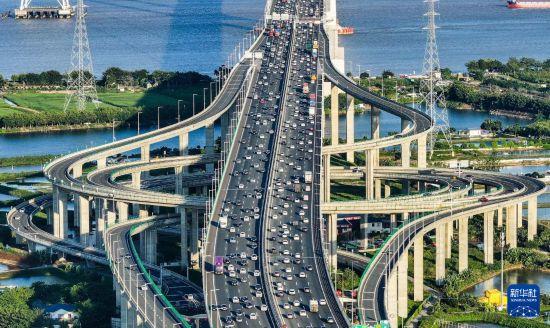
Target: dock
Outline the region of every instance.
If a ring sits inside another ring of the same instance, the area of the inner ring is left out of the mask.
[[[69,19],[74,15],[74,11],[73,7],[64,8],[60,7],[30,7],[22,9],[15,9],[15,18],[18,19]]]

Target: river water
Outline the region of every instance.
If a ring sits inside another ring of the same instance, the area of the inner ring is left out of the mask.
[[[511,284],[523,283],[530,284],[536,284],[540,287],[541,293],[548,293],[550,290],[550,273],[548,273],[537,271],[520,269],[518,270],[512,270],[504,272],[504,289],[507,289],[507,286]],[[465,291],[476,296],[483,296],[485,291],[491,289],[500,289],[501,280],[500,275],[496,276],[476,285]]]
[[[226,58],[241,37],[262,16],[265,0],[116,0],[88,0],[87,26],[97,75],[110,66],[136,68],[175,70],[193,70],[209,73]],[[508,10],[503,0],[470,0],[440,2],[440,14],[438,39],[442,66],[458,71],[464,70],[464,62],[481,57],[504,58],[527,56],[541,59],[550,57],[550,39],[547,34],[550,18],[549,10]],[[375,74],[387,68],[403,74],[421,70],[424,53],[425,35],[421,28],[425,23],[423,13],[425,9],[422,0],[338,0],[338,14],[341,24],[355,27],[356,34],[340,38],[346,49],[346,58],[355,70],[359,64],[362,70],[370,69]],[[2,56],[0,63],[0,75],[9,76],[15,73],[53,69],[65,71],[69,65],[73,28],[73,22],[69,20],[23,20],[5,19],[0,21],[0,45]],[[0,12],[14,9],[18,1],[0,1]],[[55,5],[56,0],[34,0],[33,4]]]

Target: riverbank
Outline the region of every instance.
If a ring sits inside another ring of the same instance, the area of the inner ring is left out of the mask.
[[[104,129],[113,128],[113,123],[84,123],[86,124],[63,125],[34,126],[30,126],[17,128],[0,128],[0,134],[14,134],[37,133],[44,133],[60,131],[74,131],[94,129]],[[121,122],[115,122],[114,126],[115,128],[121,125]]]

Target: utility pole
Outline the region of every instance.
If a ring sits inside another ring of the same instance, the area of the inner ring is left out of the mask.
[[[180,104],[182,101],[183,100],[178,100],[177,103],[177,110],[178,110],[177,121],[179,124],[180,120]]]
[[[442,134],[446,142],[452,150],[451,139],[449,133],[449,125],[448,114],[442,81],[436,36],[436,31],[437,27],[435,23],[436,16],[438,15],[435,10],[435,3],[439,0],[424,0],[427,4],[428,10],[425,16],[428,17],[428,23],[423,29],[427,30],[427,38],[423,68],[423,73],[424,77],[421,81],[420,88],[425,108],[425,112],[429,115],[432,120],[433,129],[430,135],[428,147],[430,150],[430,159],[433,155],[438,134]],[[451,155],[454,156],[454,151]]]
[[[86,14],[83,0],[78,0],[76,11],[76,24],[74,32],[71,60],[71,67],[67,74],[67,88],[68,92],[65,101],[64,110],[67,111],[72,100],[72,98],[76,98],[76,108],[79,110],[86,110],[86,101],[91,101],[97,109],[98,107],[98,101],[91,55],[85,19]]]

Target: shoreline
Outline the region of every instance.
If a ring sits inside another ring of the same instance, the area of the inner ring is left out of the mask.
[[[77,125],[66,125],[48,126],[44,126],[30,127],[20,128],[0,129],[0,135],[17,134],[29,134],[43,132],[56,132],[71,131],[92,130],[112,128],[113,124],[111,123],[89,123],[91,124]],[[115,127],[119,127],[122,123],[117,123],[119,124],[115,124]]]

